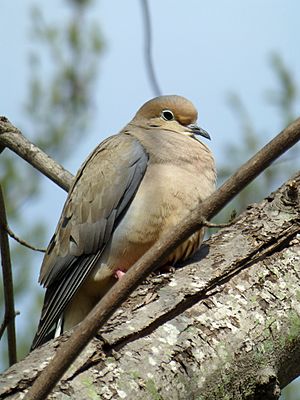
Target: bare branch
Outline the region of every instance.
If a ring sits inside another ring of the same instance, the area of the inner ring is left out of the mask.
[[[67,191],[69,190],[73,176],[60,165],[53,160],[45,153],[25,138],[19,130],[12,125],[6,117],[0,117],[0,153],[5,147],[9,148],[21,157],[63,189]]]
[[[11,268],[11,264],[8,237],[5,228],[7,225],[5,206],[1,185],[0,186],[0,235],[1,259],[3,278],[4,297],[5,303],[5,313],[4,320],[2,325],[7,327],[8,352],[9,354],[9,365],[12,365],[17,362],[16,342],[15,321],[15,316],[16,314],[14,306],[14,299],[13,280]]]
[[[20,238],[10,229],[8,225],[7,224],[4,228],[10,237],[16,241],[20,244],[32,250],[44,253],[46,252],[46,250],[45,248],[41,248],[33,246],[31,244]]]
[[[21,313],[18,311],[16,311],[14,315],[10,317],[10,320],[9,317],[8,318],[6,314],[4,314],[4,317],[0,327],[0,341],[2,337],[7,326],[11,319],[13,319],[18,315]]]
[[[233,220],[227,223],[212,223],[204,219],[203,218],[202,224],[204,227],[213,228],[221,228],[228,227],[236,223],[236,219]]]
[[[146,67],[149,79],[150,84],[153,90],[154,95],[159,96],[163,94],[159,86],[155,72],[152,55],[152,40],[151,21],[149,9],[149,5],[147,0],[141,0],[141,4],[144,24],[143,23],[144,28],[145,48],[144,50]]]
[[[36,380],[25,397],[28,400],[40,400],[44,399],[71,364],[96,333],[101,326],[106,322],[146,276],[157,268],[176,247],[196,230],[203,226],[203,221],[211,218],[217,213],[247,185],[277,158],[297,142],[300,138],[300,117],[276,137],[247,162],[213,194],[196,208],[192,212],[188,218],[184,220],[172,231],[164,235],[161,240],[157,243],[137,261],[125,275],[123,279],[118,281],[111,289],[99,302],[83,321],[77,326],[68,341],[64,342],[53,359]],[[211,288],[217,279],[213,278],[208,281],[204,291]]]

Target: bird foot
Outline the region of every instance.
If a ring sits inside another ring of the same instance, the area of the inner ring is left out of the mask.
[[[115,278],[119,280],[120,279],[125,275],[125,272],[119,269],[117,269],[114,274]]]

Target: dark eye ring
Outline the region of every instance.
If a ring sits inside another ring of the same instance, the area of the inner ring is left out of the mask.
[[[161,114],[162,118],[167,121],[170,121],[175,119],[173,112],[169,110],[163,110]]]

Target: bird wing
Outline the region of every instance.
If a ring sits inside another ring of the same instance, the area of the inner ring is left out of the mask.
[[[111,236],[133,198],[144,175],[149,157],[139,142],[125,132],[111,137],[104,141],[93,151],[79,170],[70,190],[55,233],[50,242],[42,264],[40,276],[40,283],[47,288],[41,317],[37,333],[32,345],[32,349],[42,343],[86,277],[96,264]]]

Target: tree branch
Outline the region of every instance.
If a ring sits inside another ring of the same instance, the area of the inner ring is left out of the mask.
[[[63,189],[67,191],[69,190],[73,176],[60,165],[53,160],[45,153],[23,136],[21,132],[9,122],[7,118],[2,116],[0,119],[0,154],[6,146],[7,147],[29,163],[47,177]]]
[[[192,233],[203,225],[202,221],[209,219],[222,209],[228,202],[276,159],[300,139],[300,118],[298,118],[247,162],[212,195],[191,212],[190,216],[186,219],[172,231],[164,235],[161,240],[157,243],[142,257],[137,261],[125,275],[123,279],[118,281],[112,288],[99,302],[83,321],[75,329],[68,341],[62,344],[58,352],[50,363],[37,379],[25,397],[28,400],[41,400],[45,398],[65,372],[102,325],[106,322],[146,276],[162,264],[164,260],[180,243],[188,238]],[[204,291],[210,290],[215,281],[215,277],[208,281]]]
[[[12,318],[14,318],[21,313],[18,311],[16,311],[13,317],[7,316],[7,315],[5,312],[3,320],[0,327],[0,341],[2,337],[8,324]],[[11,365],[15,364],[13,363],[14,364],[9,364]]]
[[[40,248],[32,245],[19,237],[12,231],[8,225],[4,227],[9,236],[17,242],[25,247],[26,247],[32,250],[44,253],[46,252],[46,249],[44,248]]]
[[[144,29],[144,33],[145,47],[144,51],[146,68],[150,84],[152,87],[154,95],[159,96],[163,94],[159,86],[154,67],[152,53],[152,40],[151,21],[148,0],[141,0],[141,4],[144,24],[143,23]]]
[[[7,337],[8,345],[9,361],[9,365],[12,365],[17,362],[16,341],[15,322],[15,318],[16,314],[14,304],[14,298],[13,281],[10,256],[8,236],[5,228],[7,225],[6,213],[5,208],[5,204],[2,191],[1,184],[0,185],[0,238],[1,256],[1,260],[3,276],[3,283],[5,306],[5,314],[1,329],[7,327]]]

